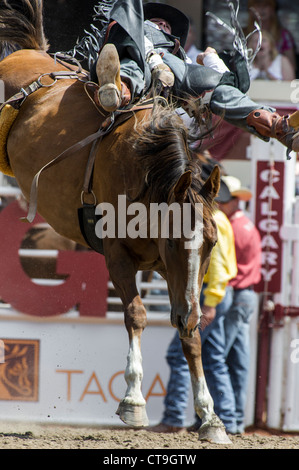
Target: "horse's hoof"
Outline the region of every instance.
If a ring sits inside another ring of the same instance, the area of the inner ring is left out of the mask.
[[[202,440],[217,444],[233,444],[227,435],[224,427],[202,425],[198,432],[199,436],[199,440]]]
[[[121,401],[116,412],[116,413],[124,423],[130,426],[137,427],[147,427],[149,424],[145,405],[134,405]]]

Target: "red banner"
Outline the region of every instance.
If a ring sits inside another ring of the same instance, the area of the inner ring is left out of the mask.
[[[284,182],[284,162],[278,162],[258,161],[257,164],[256,182],[256,205],[255,222],[261,236],[262,244],[262,279],[256,290],[260,292],[266,291],[270,293],[277,293],[281,291],[281,275],[282,253],[282,241],[279,234],[280,228],[283,223],[283,204]]]

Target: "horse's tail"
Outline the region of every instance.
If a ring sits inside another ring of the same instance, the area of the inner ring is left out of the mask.
[[[19,49],[37,49],[46,51],[48,48],[48,44],[44,34],[43,21],[43,0],[1,0],[0,5],[0,48],[6,48],[11,51]]]

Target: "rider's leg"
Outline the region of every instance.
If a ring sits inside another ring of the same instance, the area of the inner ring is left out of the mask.
[[[175,74],[175,82],[173,88],[174,96],[183,99],[188,94],[197,97],[204,95],[209,96],[208,104],[213,113],[222,117],[226,121],[253,134],[267,141],[271,136],[280,141],[290,150],[299,151],[299,111],[291,116],[282,117],[272,108],[260,106],[237,88],[231,85],[229,79],[222,74],[204,66],[188,64],[166,51],[162,59]],[[98,80],[100,85],[99,94],[99,102],[109,113],[133,100],[137,96],[141,96],[143,90],[147,88],[148,78],[146,74],[149,70],[143,72],[132,59],[123,58],[120,63],[115,46],[108,44],[101,51],[97,65]],[[125,104],[122,100],[122,81],[127,84],[127,100]]]
[[[114,24],[110,30],[107,43],[101,50],[97,62],[93,67],[91,71],[91,80],[99,83],[100,87],[104,87],[96,95],[96,100],[107,112],[112,112],[119,107],[124,107],[129,103],[142,96],[145,88],[148,88],[151,80],[149,68],[145,63],[145,69],[143,70],[139,52],[134,42],[122,27],[118,24]]]
[[[204,95],[209,96],[207,103],[214,114],[223,117],[224,120],[255,135],[267,141],[273,136],[291,150],[299,151],[299,112],[294,113],[292,116],[281,116],[272,108],[260,105],[255,102],[233,85],[233,73],[223,75],[209,68],[203,66],[191,64],[187,64],[168,53],[164,55],[163,59],[167,64],[175,73],[176,78],[173,90],[175,95],[183,99],[185,95],[189,93],[196,97]]]
[[[251,133],[256,135],[266,141],[271,137],[275,138],[285,145],[289,150],[299,151],[299,113],[297,112],[290,116],[281,116],[272,108],[260,106],[234,87],[220,83],[215,89],[211,97],[210,108],[213,113],[217,115],[223,115],[226,121]]]

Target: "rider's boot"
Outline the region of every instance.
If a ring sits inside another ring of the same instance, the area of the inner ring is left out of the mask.
[[[247,125],[254,128],[261,136],[270,138],[271,137],[276,138],[290,150],[297,152],[299,151],[299,111],[297,111],[291,115],[281,116],[275,112],[273,113],[267,110],[262,109],[258,109],[251,112],[246,119]]]
[[[96,93],[96,100],[103,109],[108,112],[113,112],[120,107],[126,106],[131,101],[131,94],[129,86],[125,81],[121,79],[120,72],[120,65],[118,53],[116,47],[112,44],[106,44],[101,51],[97,62],[96,69],[97,76],[98,78],[99,88]]]

